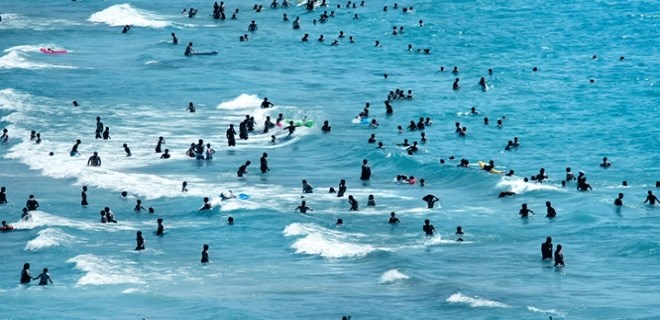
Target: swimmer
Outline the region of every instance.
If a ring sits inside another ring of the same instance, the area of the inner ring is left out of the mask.
[[[485,91],[489,88],[488,87],[487,85],[484,77],[481,77],[480,82],[479,80],[479,85],[480,85],[483,91]]]
[[[160,157],[160,159],[168,159],[172,156],[169,153],[169,149],[165,149],[163,154]]]
[[[31,215],[28,210],[28,209],[24,207],[22,210],[21,219],[23,221],[30,221],[32,219]]]
[[[379,124],[376,119],[372,119],[369,125],[369,128],[376,128],[380,125]]]
[[[375,134],[371,134],[370,138],[368,139],[368,143],[375,143],[377,142]]]
[[[313,193],[313,188],[315,188],[306,181],[308,180],[303,179],[302,182],[302,193]]]
[[[578,187],[577,187],[579,191],[582,191],[593,190],[590,184],[587,183],[587,179],[588,178],[584,177],[580,180],[579,180]]]
[[[515,171],[513,170],[508,170],[510,171],[506,173],[505,176],[510,177],[514,175],[515,173]]]
[[[429,219],[425,219],[423,227],[423,231],[427,236],[431,236],[434,234],[435,230],[434,226],[430,224],[430,220]]]
[[[554,255],[554,259],[555,263],[554,264],[555,267],[561,267],[565,266],[563,253],[561,244],[558,244]]]
[[[30,272],[30,265],[29,263],[25,263],[22,270],[21,274],[20,283],[23,284],[28,284],[33,279]]]
[[[300,19],[299,17],[295,17],[297,18],[293,21],[292,26],[292,28],[295,30],[300,29]]]
[[[483,122],[484,120],[484,125],[487,125],[485,126],[489,125],[489,119],[488,117],[484,117],[484,118]]]
[[[223,193],[220,194],[220,197],[223,201],[236,198],[232,191],[230,190],[229,189],[229,193],[230,194],[226,195]]]
[[[323,125],[321,129],[322,131],[322,132],[326,133],[330,133],[331,131],[331,126],[330,126],[328,121],[326,120],[325,120]]]
[[[125,25],[122,30],[122,33],[126,33],[131,29],[130,25]]]
[[[378,40],[376,40],[375,43],[374,47],[381,47],[380,41]]]
[[[208,197],[204,197],[203,202],[204,202],[203,206],[197,211],[203,211],[210,210],[212,209],[212,205],[209,201],[209,199]],[[223,195],[221,193],[221,199]],[[224,198],[223,200],[225,200]]]
[[[294,211],[299,211],[304,214],[308,212],[306,211],[314,211],[314,210],[307,206],[306,207],[306,202],[307,201],[303,200],[300,205],[295,208]]]
[[[499,193],[498,198],[503,198],[508,196],[512,196],[516,195],[516,193],[512,191],[504,191]]]
[[[600,165],[600,167],[605,168],[609,168],[611,165],[611,163],[609,162],[607,157],[605,157],[604,156],[603,161]]]
[[[552,239],[551,237],[547,237],[546,241],[542,243],[541,247],[542,259],[543,260],[552,260],[553,256],[553,248]]]
[[[348,201],[350,205],[350,207],[349,211],[358,211],[358,204],[357,199],[356,201],[352,195],[349,195],[348,197]]]
[[[137,201],[136,199],[136,204],[133,210],[134,212],[138,212],[138,213],[142,211],[143,210],[147,210],[141,205],[142,201],[138,199]]]
[[[203,246],[203,250],[201,254],[201,263],[208,263],[209,261],[209,256],[208,252],[209,246],[208,244],[204,244]]]
[[[503,126],[503,124],[502,120],[498,119],[497,122],[497,126],[498,128],[502,128]]]
[[[193,102],[189,102],[188,107],[184,110],[187,111],[188,111],[192,113],[196,112],[196,109],[194,105],[193,106]]]
[[[186,48],[184,52],[184,56],[190,57],[190,56],[194,55],[195,52],[192,47],[193,47],[193,43],[191,42],[190,41]]]
[[[514,137],[513,140],[513,147],[518,148],[520,145],[518,137]]]
[[[375,199],[373,194],[370,194],[368,197],[367,207],[368,206],[376,206],[376,204]]]
[[[431,194],[428,194],[421,199],[427,203],[427,208],[431,209],[434,208],[434,204],[439,201],[439,198]]]
[[[455,78],[455,81],[454,81],[452,86],[453,90],[457,91],[458,90],[460,89],[459,80],[460,80],[459,78]]]
[[[125,143],[123,144],[124,150],[126,153],[126,157],[131,157],[132,155],[131,151],[127,144]]]
[[[78,139],[74,145],[72,147],[70,151],[70,156],[73,157],[77,155],[80,156],[80,153],[78,152],[78,148],[81,143],[81,140]]]
[[[164,219],[160,218],[156,220],[158,225],[157,227],[157,231],[155,231],[155,235],[160,236],[164,235],[165,228],[164,228],[163,224],[163,220]]]
[[[412,155],[418,151],[417,145],[417,141],[414,141],[412,145],[405,149],[407,150],[408,155]]]
[[[323,42],[325,40],[323,35],[321,34],[319,38],[317,39],[319,42]]]
[[[556,216],[556,211],[552,206],[550,201],[546,201],[547,213],[546,217],[551,218],[557,217]]]
[[[306,33],[305,33],[301,40],[303,42],[307,42],[309,37],[310,36]]]
[[[573,181],[571,180],[576,180],[576,178],[575,176],[572,172],[570,167],[567,167],[566,170],[566,176],[565,181],[568,182]]]
[[[233,225],[234,223],[234,218],[231,216],[229,216],[227,220],[227,221],[229,225]]]
[[[38,275],[39,276],[33,278],[33,280],[39,280],[39,285],[47,285],[48,283],[53,284],[53,282],[49,273],[48,272],[48,268],[44,268],[42,273]]]
[[[172,38],[172,42],[174,45],[178,45],[178,40],[175,34],[176,33],[171,33]]]
[[[624,195],[623,193],[619,193],[617,198],[614,201],[614,205],[618,207],[624,206],[623,205],[623,199]]]
[[[35,199],[34,195],[29,195],[29,197],[27,201],[25,206],[28,210],[29,211],[34,211],[38,209],[39,208],[39,204],[37,200]]]
[[[395,212],[391,212],[390,215],[390,217],[388,221],[389,224],[395,224],[400,223],[400,220],[395,216]]]
[[[14,227],[12,225],[8,225],[6,221],[4,219],[1,223],[0,230],[3,231],[8,231],[13,230]]]
[[[238,177],[242,177],[248,173],[247,167],[252,163],[250,161],[246,161],[245,164],[241,165],[237,171],[237,175]]]
[[[521,205],[521,209],[519,210],[519,214],[522,218],[526,218],[529,216],[529,212],[530,213],[534,214],[534,212],[528,208],[526,203],[524,203]]]
[[[541,167],[539,173],[535,176],[532,177],[532,180],[536,180],[538,183],[542,183],[544,181],[542,180],[548,179],[548,177],[545,173],[545,169]]]
[[[145,250],[145,241],[141,231],[137,231],[136,238],[136,246],[135,251],[138,251]]]
[[[81,204],[82,206],[86,206],[88,205],[87,198],[87,193],[86,193],[88,189],[87,186],[83,186],[82,188],[81,197]]]
[[[646,198],[643,203],[647,203],[648,202],[650,206],[655,206],[656,204],[656,202],[660,202],[660,200],[653,194],[651,190],[649,190]]]
[[[265,97],[261,104],[261,107],[262,109],[274,107],[274,104],[270,102],[269,102],[267,97]]]
[[[275,135],[271,135],[271,139],[270,143],[273,144],[277,143],[276,142],[276,137]]]
[[[363,159],[361,171],[360,180],[365,181],[370,180],[371,174],[371,169],[368,164],[368,160],[367,159]]]

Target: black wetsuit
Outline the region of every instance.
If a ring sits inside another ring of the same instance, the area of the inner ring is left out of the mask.
[[[552,243],[544,242],[541,246],[542,259],[544,260],[547,259],[552,259],[553,257],[553,245]]]
[[[164,140],[159,140],[155,149],[156,154],[157,153],[161,153],[162,151],[162,144]]]

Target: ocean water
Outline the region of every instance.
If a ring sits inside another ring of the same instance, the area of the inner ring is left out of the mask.
[[[660,177],[659,72],[660,6],[657,1],[419,1],[399,4],[414,9],[411,13],[393,9],[394,2],[367,1],[366,6],[347,9],[344,2],[310,12],[301,7],[271,9],[268,1],[226,2],[228,17],[238,8],[238,20],[212,20],[212,2],[136,1],[17,1],[3,3],[0,17],[0,127],[8,129],[9,142],[0,146],[0,185],[7,187],[8,204],[0,205],[0,217],[16,228],[0,235],[0,315],[8,319],[340,319],[344,315],[359,319],[659,319],[660,209],[641,203]],[[290,138],[280,127],[261,135],[265,117],[281,113],[288,119],[311,119],[315,126],[297,128]],[[420,140],[420,131],[396,130],[421,117],[430,117],[435,124],[425,129],[428,140],[412,157],[397,143]],[[256,117],[256,131],[230,149],[224,134],[229,124],[237,125],[247,114]],[[540,259],[540,243],[548,236],[564,247],[565,268],[556,268]],[[29,261],[33,275],[48,266],[54,286],[18,285],[21,266]],[[494,160],[500,170],[516,170],[512,178],[456,166],[461,157],[475,162]],[[212,161],[197,161],[184,155],[189,145],[201,138],[217,151]],[[574,181],[561,188],[565,167],[584,171],[594,191],[577,192]],[[361,206],[358,212],[349,212],[347,200],[326,192],[342,179]],[[387,117],[383,103],[390,89],[413,90],[413,100],[393,100],[394,114]],[[302,178],[315,185],[315,193],[304,196],[313,211],[303,215],[293,210],[300,204]],[[31,193],[41,204],[28,223],[20,221],[21,208]],[[371,116],[381,124],[375,129],[352,121],[368,101]],[[111,130],[111,141],[93,139],[97,115]],[[183,57],[188,41],[199,51],[218,50],[217,56]],[[162,161],[153,149],[161,135],[173,157]],[[100,224],[99,210],[110,206],[119,224]],[[399,173],[425,179],[426,186],[395,183]],[[370,182],[359,181],[362,159],[368,159],[373,172]],[[550,178],[542,184],[522,181],[544,167]],[[96,150],[104,160],[101,168],[86,167],[86,160]],[[257,166],[262,153],[267,151],[271,172],[262,175]],[[427,238],[420,229],[425,218],[435,225],[437,235]],[[435,209],[427,209],[421,198],[428,193],[441,198]],[[147,250],[134,252],[137,230],[144,232]],[[238,42],[252,19],[260,26],[245,42]],[[220,192],[251,195],[249,199],[220,201]],[[523,202],[537,213],[526,220],[516,215]],[[301,18],[302,30],[293,30],[282,14]],[[356,41],[330,46],[341,30]],[[235,170],[248,159],[252,162],[246,177],[238,178]],[[559,216],[545,219],[545,201],[551,201]],[[137,198],[156,213],[132,212]],[[208,244],[211,263],[200,265],[202,244]],[[326,23],[311,23],[325,10],[336,12]],[[203,197],[210,197],[214,210],[198,213]],[[82,140],[79,158],[67,154],[77,138]],[[80,206],[81,186],[88,186],[89,207]],[[164,218],[165,236],[154,236],[157,218]],[[514,137],[520,138],[521,147],[507,152],[503,147]],[[193,19],[180,14],[183,6],[200,9]],[[69,50],[63,55],[41,54],[43,47]],[[455,121],[468,128],[465,138],[454,134]],[[619,192],[626,194],[622,209],[611,205]],[[386,224],[392,210],[402,220],[398,225]],[[40,145],[29,139],[31,129],[41,133]],[[270,109],[259,108],[264,96],[276,105]],[[319,128],[327,119],[333,131],[324,135]],[[459,243],[454,232],[459,224],[466,231]],[[482,75],[490,88],[484,92],[477,83]],[[612,162],[610,169],[599,168],[603,156]],[[369,194],[375,195],[376,207],[365,206]],[[392,36],[392,26],[404,26],[404,33]],[[500,191],[515,191],[514,197],[498,198]],[[384,148],[366,142],[372,133]],[[196,114],[184,111],[191,100],[197,108]],[[124,157],[123,143],[130,146],[133,157]],[[460,78],[461,90],[451,90],[455,77]],[[261,13],[251,10],[255,2],[265,5]],[[180,45],[171,45],[171,32],[176,32]],[[127,34],[120,33],[125,24],[134,26]],[[181,192],[181,181],[187,181],[189,192]],[[415,52],[430,47],[430,55]],[[310,42],[299,41],[308,32]],[[315,41],[323,33],[327,42]],[[475,106],[480,115],[468,113]]]

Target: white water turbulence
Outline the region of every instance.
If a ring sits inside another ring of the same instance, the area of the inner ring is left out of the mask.
[[[294,242],[291,246],[299,254],[317,255],[326,258],[356,258],[363,257],[377,250],[383,250],[368,244],[361,244],[356,242],[362,236],[358,234],[347,234],[310,223],[294,223],[289,225],[284,229],[283,234],[288,237],[299,236],[303,236]]]
[[[61,246],[69,244],[75,241],[75,237],[71,236],[60,230],[56,228],[48,228],[42,230],[38,232],[38,236],[34,239],[27,242],[25,249],[27,251],[37,251],[45,248]]]
[[[43,44],[31,45],[21,45],[8,48],[3,51],[4,55],[0,59],[0,69],[26,69],[30,70],[51,69],[78,69],[74,66],[49,63],[44,61],[57,61],[59,57],[56,57],[52,55],[45,55],[40,52],[40,48],[62,48],[56,44],[46,43]]]
[[[471,297],[463,294],[459,292],[448,297],[446,301],[450,303],[460,304],[464,304],[474,308],[479,308],[483,307],[492,308],[510,308],[510,306],[506,304],[499,302],[478,297]]]
[[[379,283],[385,283],[383,284],[391,283],[403,280],[409,279],[410,277],[400,272],[399,270],[395,269],[391,269],[382,274],[379,279]]]
[[[111,26],[123,26],[127,25],[140,27],[161,28],[167,27],[172,24],[163,17],[148,11],[135,8],[128,4],[117,4],[95,13],[89,17],[88,21],[96,23],[102,23]]]
[[[140,284],[145,282],[139,278],[132,275],[140,273],[132,267],[128,262],[104,258],[91,254],[84,254],[73,257],[65,262],[70,263],[75,263],[75,268],[85,273],[75,284],[79,286],[92,285],[106,285],[129,284]]]

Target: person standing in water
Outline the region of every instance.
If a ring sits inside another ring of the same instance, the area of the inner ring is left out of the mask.
[[[208,244],[204,244],[203,246],[203,250],[201,254],[202,255],[201,259],[201,262],[202,264],[207,263],[210,261],[208,252],[209,246]]]
[[[427,236],[431,236],[434,234],[435,230],[434,226],[431,224],[429,219],[425,219],[425,223],[423,226],[423,231]]]
[[[428,194],[421,199],[427,203],[427,208],[430,208],[428,209],[434,208],[434,204],[438,201],[439,201],[439,198],[431,194]]]
[[[396,224],[400,223],[400,220],[395,216],[395,212],[391,212],[390,217],[388,221],[389,224]]]
[[[6,187],[2,186],[4,187],[0,187],[0,204],[6,204],[7,202],[6,191]]]
[[[367,159],[363,159],[361,171],[360,181],[361,180],[365,181],[370,180],[371,173],[371,169],[368,164],[368,160]]]
[[[104,125],[101,121],[101,119],[102,118],[98,117],[96,119],[96,129],[95,134],[96,132],[95,139],[102,139],[102,134],[104,130]]]
[[[250,161],[246,161],[245,164],[241,165],[237,171],[237,176],[240,177],[244,177],[248,172],[247,168],[251,163]]]
[[[652,192],[653,191],[649,190],[646,198],[643,203],[647,203],[648,202],[650,206],[656,206],[656,203],[660,201]]]
[[[565,266],[564,258],[561,244],[558,244],[556,248],[556,250],[554,254],[554,262],[555,260],[554,266],[557,267],[561,267]]]
[[[34,211],[38,209],[39,208],[39,204],[37,200],[34,197],[34,195],[29,195],[29,197],[27,201],[25,206],[28,210],[29,211]]]
[[[141,231],[137,231],[136,238],[136,246],[135,250],[138,251],[145,250],[145,241]]]
[[[552,260],[553,256],[553,249],[552,238],[548,236],[546,240],[541,246],[542,260]]]
[[[77,155],[80,156],[80,153],[78,152],[78,148],[81,143],[81,140],[78,139],[74,145],[72,147],[70,151],[70,156],[73,157]]]
[[[623,205],[623,199],[624,195],[623,193],[619,193],[617,198],[614,201],[614,205],[618,207],[624,206]]]
[[[265,151],[262,155],[262,156],[260,159],[260,169],[262,173],[263,174],[264,174],[270,171],[269,167],[268,166],[268,161],[267,159],[268,155]]]
[[[23,284],[29,284],[32,279],[33,279],[30,272],[30,265],[29,263],[25,263],[23,267],[23,269],[21,273],[20,283]]]
[[[294,211],[299,211],[304,214],[308,212],[306,211],[315,211],[306,205],[306,201],[303,200],[300,205],[295,208]]]
[[[164,138],[162,137],[163,136],[159,137],[156,148],[155,147],[155,152],[158,153],[162,153],[162,146],[165,142]]]
[[[171,33],[172,38],[172,42],[174,45],[178,45],[178,40],[175,34],[176,33]]]
[[[534,214],[534,212],[528,208],[526,203],[524,203],[521,205],[521,209],[519,210],[519,214],[522,218],[526,218],[529,216],[529,212],[530,213]]]
[[[164,231],[165,229],[163,225],[163,220],[162,218],[158,218],[157,221],[158,227],[157,225],[157,230],[155,233],[155,235],[160,236],[164,235]]]
[[[358,211],[358,204],[357,199],[356,201],[352,195],[349,195],[348,197],[348,201],[351,207],[350,207],[349,211]]]
[[[87,193],[86,193],[88,189],[87,186],[83,186],[82,188],[81,197],[81,204],[82,206],[86,206],[88,205],[87,198]]]
[[[39,285],[47,285],[48,283],[53,284],[53,282],[49,273],[48,272],[48,268],[44,268],[42,273],[37,276],[38,277],[32,278],[35,280],[39,279]]]
[[[554,218],[556,215],[556,211],[552,206],[552,205],[550,201],[546,201],[547,213],[546,217],[550,218]]]

